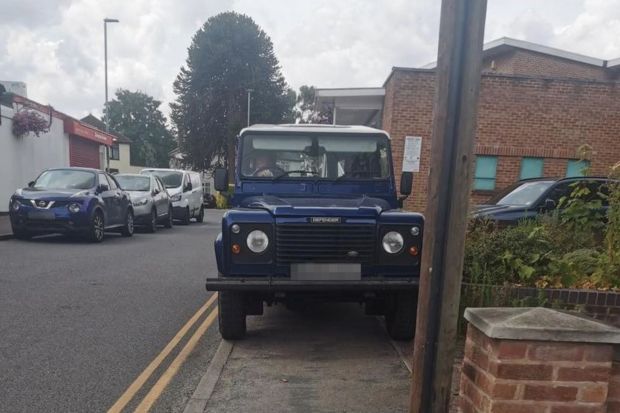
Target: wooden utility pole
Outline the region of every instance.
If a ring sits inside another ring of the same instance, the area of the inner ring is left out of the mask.
[[[464,244],[473,168],[473,152],[481,71],[482,50],[486,9],[486,0],[444,0],[442,1],[431,146],[431,164],[429,180],[429,196],[425,216],[426,217],[418,308],[418,321],[415,340],[410,413],[448,413],[453,363],[455,351],[463,262]]]

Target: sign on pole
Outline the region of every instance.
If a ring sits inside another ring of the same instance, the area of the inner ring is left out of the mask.
[[[422,141],[422,137],[416,136],[406,136],[405,139],[404,153],[402,167],[402,172],[419,172],[420,168],[420,162]]]

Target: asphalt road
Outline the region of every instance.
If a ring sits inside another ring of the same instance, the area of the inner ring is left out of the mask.
[[[15,240],[0,241],[0,412],[106,412],[210,296],[204,289],[205,274],[216,271],[212,245],[219,228],[221,213],[210,210],[202,224],[193,223],[189,226],[176,226],[169,230],[161,228],[156,234],[137,233],[132,239],[111,233],[102,244],[90,244],[59,237],[39,238],[28,242]],[[207,331],[194,350],[153,406],[153,411],[182,411],[186,400],[192,393],[220,339],[215,322]],[[125,410],[132,410],[155,382],[158,376],[194,332],[193,328],[129,403]]]

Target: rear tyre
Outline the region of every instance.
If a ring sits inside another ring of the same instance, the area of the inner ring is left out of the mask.
[[[125,223],[123,227],[122,226],[121,234],[126,237],[130,237],[133,236],[134,232],[134,218],[132,210],[128,210],[126,214]]]
[[[149,233],[155,233],[157,230],[157,214],[155,209],[154,208],[151,212],[150,222],[148,227],[147,229]]]
[[[189,207],[187,207],[184,215],[181,221],[182,224],[185,225],[189,225],[190,223],[191,216],[190,212]]]
[[[417,292],[413,291],[401,292],[395,294],[392,301],[386,311],[385,317],[387,332],[392,339],[400,341],[411,340],[415,334],[417,310]]]
[[[167,217],[164,226],[169,229],[172,228],[173,224],[173,211],[172,207],[169,207]]]
[[[219,291],[218,306],[219,331],[222,337],[227,340],[235,340],[242,339],[246,333],[246,316],[244,306],[244,297],[242,293],[231,291]]]
[[[200,208],[200,211],[198,217],[197,216],[196,220],[198,223],[202,223],[204,219],[204,209],[202,205]]]
[[[101,243],[104,238],[104,232],[105,226],[103,213],[99,211],[96,211],[91,219],[91,223],[88,232],[87,236],[88,240],[94,243]]]

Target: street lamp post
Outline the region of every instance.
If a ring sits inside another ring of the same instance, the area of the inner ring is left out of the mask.
[[[248,128],[250,125],[250,121],[251,105],[251,93],[255,90],[251,89],[247,89],[247,124]]]
[[[105,18],[103,19],[104,25],[104,56],[105,88],[105,109],[108,110],[108,72],[107,49],[107,23],[118,23],[119,19]],[[106,170],[109,170],[110,159],[109,154],[109,149],[106,145]],[[107,113],[105,118],[105,122],[106,132],[109,132],[109,113]]]

